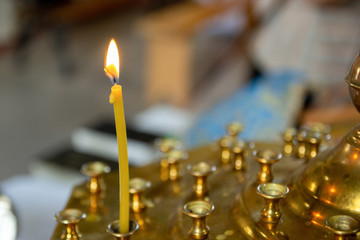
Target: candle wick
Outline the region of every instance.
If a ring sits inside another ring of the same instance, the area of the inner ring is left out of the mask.
[[[116,85],[117,84],[118,86],[119,82],[119,78],[118,78],[114,76],[113,76],[111,80],[113,85]]]

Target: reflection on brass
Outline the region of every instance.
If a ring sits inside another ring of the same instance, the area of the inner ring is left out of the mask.
[[[334,233],[334,239],[339,240],[347,240],[356,239],[356,233],[360,231],[360,225],[359,221],[354,218],[350,216],[344,215],[336,215],[330,217],[326,219],[326,227],[331,231]]]
[[[231,154],[232,138],[228,137],[224,137],[219,140],[220,149],[220,157],[222,164],[229,164],[231,160]]]
[[[296,138],[297,130],[294,128],[289,128],[285,130],[285,131],[282,135],[284,141],[284,145],[283,152],[285,156],[291,156],[293,153],[295,149],[294,142],[295,136]]]
[[[282,214],[279,208],[279,201],[285,197],[289,192],[289,190],[287,186],[281,184],[275,183],[262,183],[264,184],[260,184],[257,188],[257,193],[264,198],[265,202],[265,206],[263,208],[261,212],[261,218],[264,222],[269,223],[274,223],[279,222]]]
[[[143,194],[151,185],[150,181],[140,178],[131,178],[129,184],[129,191],[131,195],[131,209],[136,213],[142,212],[146,207],[144,203],[144,199]]]
[[[94,194],[100,193],[101,189],[101,177],[105,174],[110,172],[111,168],[106,164],[102,162],[96,161],[95,162],[91,162],[89,163],[83,164],[81,168],[81,172],[87,176],[90,177],[89,188],[90,192]]]
[[[193,165],[189,165],[188,164],[187,169],[189,173],[190,174],[195,177],[195,184],[193,185],[193,189],[197,197],[201,197],[205,196],[208,192],[207,182],[206,180],[208,176],[216,170],[216,166],[211,166],[205,162],[200,162],[200,163]]]
[[[243,127],[241,123],[239,122],[231,122],[233,123],[229,123],[226,127],[228,135],[234,138],[234,140],[238,137],[239,133],[243,130]]]
[[[78,209],[70,209],[70,208],[59,212],[55,214],[55,218],[57,222],[67,226],[66,227],[65,229],[62,233],[60,237],[61,240],[76,240],[80,239],[81,236],[78,229],[78,223],[79,223],[86,218],[86,214],[84,213]]]
[[[129,229],[130,227],[130,229],[128,233],[119,233],[119,222],[120,221],[116,220],[111,223],[110,223],[106,229],[107,233],[114,237],[114,239],[119,240],[129,240],[132,235],[138,230],[139,226],[136,221],[132,220],[130,220]]]
[[[234,169],[237,170],[246,170],[245,152],[245,146],[246,148],[245,142],[239,140],[235,142],[232,150],[234,155]]]
[[[207,237],[209,233],[209,228],[206,224],[206,217],[211,214],[214,209],[214,205],[211,203],[206,201],[202,201],[198,200],[200,201],[195,201],[189,202],[184,205],[183,213],[188,216],[191,217],[193,222],[188,234],[189,234],[191,238],[196,239],[203,239]]]
[[[179,165],[183,160],[187,158],[187,154],[182,151],[178,150],[172,150],[166,154],[168,163],[169,165],[169,179],[171,180],[175,180],[179,179],[180,175]]]
[[[254,154],[255,159],[260,165],[260,169],[258,173],[258,177],[257,180],[262,183],[271,182],[273,179],[272,169],[272,165],[277,162],[282,158],[282,154],[276,152],[272,150],[265,150],[263,151],[255,151]]]

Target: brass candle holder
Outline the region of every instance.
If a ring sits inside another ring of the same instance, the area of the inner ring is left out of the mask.
[[[229,136],[234,138],[234,140],[236,139],[243,129],[243,125],[239,122],[232,122],[228,124],[227,123],[226,128],[227,132]]]
[[[89,188],[90,192],[94,194],[98,194],[101,190],[101,177],[105,174],[110,172],[111,170],[110,166],[102,162],[98,161],[94,161],[94,162],[87,163],[82,165],[81,170],[82,173],[90,178],[89,184]]]
[[[295,149],[295,146],[294,141],[296,137],[297,133],[297,130],[294,128],[287,128],[282,135],[284,141],[283,154],[286,156],[290,156],[294,153]]]
[[[266,223],[275,223],[279,222],[282,214],[281,213],[279,206],[279,201],[285,197],[289,192],[289,190],[287,186],[281,184],[275,183],[262,183],[264,184],[260,184],[257,188],[257,193],[264,198],[265,202],[265,205],[261,211],[261,219]]]
[[[131,197],[131,208],[133,212],[138,213],[142,212],[146,207],[145,203],[144,205],[144,200],[143,193],[151,186],[151,182],[141,178],[131,178],[129,182],[129,190]]]
[[[352,217],[347,215],[337,215],[329,217],[326,220],[326,226],[330,231],[334,233],[334,239],[337,240],[355,240],[356,238],[356,233],[360,231],[360,225],[359,221]]]
[[[207,182],[206,180],[209,175],[216,171],[216,167],[210,165],[205,162],[201,162],[194,165],[188,165],[187,168],[188,173],[195,177],[195,183],[193,186],[193,190],[197,197],[204,197],[208,192]]]
[[[210,202],[204,201],[198,200],[200,201],[195,201],[189,202],[185,204],[183,209],[183,213],[188,216],[191,217],[192,221],[192,225],[188,233],[191,238],[196,239],[203,239],[207,237],[209,233],[210,228],[206,225],[206,217],[212,213],[214,209],[214,205]]]
[[[234,169],[237,170],[243,171],[246,170],[245,152],[246,146],[245,142],[238,140],[239,141],[235,141],[235,142],[232,149],[234,161]]]
[[[306,139],[307,131],[303,129],[300,129],[297,135],[298,148],[297,149],[297,157],[302,159],[306,158],[307,150],[307,144]]]
[[[255,159],[260,165],[260,169],[257,175],[257,181],[261,183],[271,182],[273,180],[272,165],[277,162],[282,158],[282,154],[276,152],[272,150],[265,150],[263,151],[254,151],[254,155]]]
[[[306,155],[307,160],[312,159],[316,157],[320,149],[320,145],[323,140],[323,137],[321,133],[319,132],[309,132],[305,137],[305,142],[309,143],[308,144],[308,151]]]
[[[160,151],[164,153],[168,153],[170,151],[175,149],[179,149],[181,146],[181,142],[178,140],[174,138],[160,138],[155,140],[155,145]]]
[[[224,136],[226,137],[222,137],[219,141],[220,151],[220,155],[221,163],[225,165],[229,164],[231,160],[231,149],[233,141],[233,138],[228,136]]]
[[[129,228],[129,232],[125,233],[119,233],[119,222],[120,221],[116,220],[114,221],[108,225],[107,230],[106,228],[107,233],[114,237],[114,239],[119,240],[129,240],[132,235],[139,229],[139,226],[136,221],[132,220],[130,220]]]
[[[160,162],[160,166],[161,166],[160,170],[161,178],[163,181],[167,181],[169,178],[169,165],[168,160],[166,156],[167,153],[173,150],[178,149],[181,147],[181,142],[174,138],[160,138],[155,140],[155,145],[160,151],[162,156]]]
[[[79,232],[78,228],[78,224],[86,218],[86,214],[81,211],[78,209],[69,208],[62,211],[56,213],[55,215],[55,219],[57,222],[62,224],[66,226],[66,227],[63,231],[60,237],[61,240],[76,240],[80,239],[81,235]]]
[[[180,150],[172,150],[166,154],[166,158],[169,165],[169,173],[168,175],[170,180],[178,180],[180,177],[180,171],[179,166],[180,162],[186,159],[187,158],[187,154],[184,152]]]

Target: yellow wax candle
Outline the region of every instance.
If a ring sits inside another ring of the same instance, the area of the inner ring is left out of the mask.
[[[112,39],[109,46],[108,51],[106,58],[105,69],[106,75],[110,77],[114,84],[114,85],[111,89],[111,93],[109,97],[109,102],[113,104],[118,147],[119,173],[119,197],[120,201],[119,210],[119,233],[125,233],[129,232],[129,186],[129,170],[127,149],[127,145],[126,126],[125,122],[123,102],[122,93],[122,87],[115,82],[119,79],[119,56],[117,48],[114,40]]]
[[[115,84],[111,89],[111,93],[109,97],[109,102],[113,104],[116,127],[117,141],[118,145],[119,157],[119,173],[120,195],[119,233],[127,233],[129,230],[129,170],[128,161],[127,146],[126,127],[124,113],[122,94],[122,86]]]

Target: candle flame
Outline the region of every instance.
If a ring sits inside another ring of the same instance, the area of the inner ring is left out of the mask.
[[[106,56],[105,67],[104,69],[106,74],[111,80],[118,82],[119,76],[119,62],[120,62],[118,49],[117,47],[114,39],[111,39]]]

